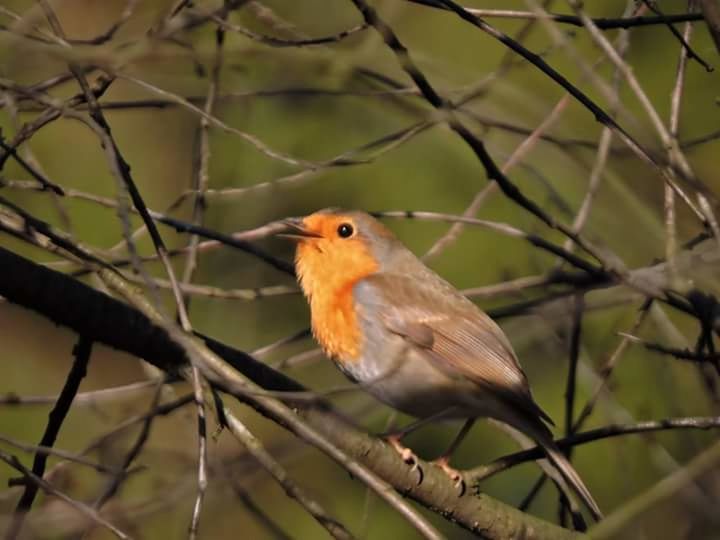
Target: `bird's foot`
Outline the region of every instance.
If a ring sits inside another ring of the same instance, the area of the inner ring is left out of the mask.
[[[419,464],[419,459],[410,448],[403,445],[399,436],[395,435],[388,435],[384,438],[400,456],[405,463],[411,466],[411,472],[417,471],[418,477],[417,485],[421,484],[425,475]]]
[[[450,477],[459,493],[459,496],[462,497],[466,490],[466,484],[462,472],[450,466],[448,456],[441,456],[441,457],[433,461],[433,464],[441,468],[446,475]]]

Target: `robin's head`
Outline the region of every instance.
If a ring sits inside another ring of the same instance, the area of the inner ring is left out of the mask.
[[[377,220],[365,212],[334,209],[325,209],[302,218],[288,219],[285,223],[290,232],[281,235],[298,242],[296,253],[296,268],[303,290],[307,296],[313,296],[321,288],[326,290],[337,291],[350,287],[359,280],[382,269],[392,258],[392,254],[398,249],[405,250],[391,232]]]

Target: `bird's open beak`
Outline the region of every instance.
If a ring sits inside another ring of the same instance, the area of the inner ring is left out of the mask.
[[[302,241],[311,238],[322,238],[322,235],[310,230],[305,227],[301,218],[288,218],[282,222],[290,232],[277,233],[277,236],[290,239],[296,241]]]

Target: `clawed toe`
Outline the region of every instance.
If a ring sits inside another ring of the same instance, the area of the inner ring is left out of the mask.
[[[412,450],[401,444],[399,438],[391,436],[387,436],[386,440],[395,450],[400,456],[405,463],[411,466],[411,472],[417,471],[418,477],[417,485],[421,484],[424,478],[424,473],[419,464],[419,460]]]
[[[455,487],[459,492],[459,496],[461,497],[465,494],[466,488],[466,484],[462,473],[458,470],[450,466],[447,457],[442,457],[432,462],[436,465],[441,468],[446,475],[450,477]]]
[[[417,485],[419,486],[423,482],[424,476],[424,472],[422,468],[420,466],[417,461],[414,461],[414,462],[411,468],[411,472],[412,472],[416,471],[418,475]]]
[[[461,497],[465,494],[466,490],[466,484],[462,475],[460,475],[455,479],[453,479],[455,488],[458,490],[458,496]]]
[[[396,448],[396,449],[403,460],[406,464],[410,465],[417,466],[417,460],[415,454],[407,447]]]

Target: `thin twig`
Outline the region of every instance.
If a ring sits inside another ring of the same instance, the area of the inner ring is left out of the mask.
[[[42,172],[38,170],[21,157],[17,152],[14,147],[5,143],[0,134],[0,146],[6,153],[6,155],[12,156],[20,166],[26,170],[29,174],[39,182],[43,189],[47,189],[60,196],[64,195],[64,191],[62,187],[54,183],[45,176]]]
[[[207,120],[212,126],[230,134],[236,135],[253,146],[257,150],[264,155],[272,159],[296,166],[300,166],[308,168],[319,169],[333,165],[345,165],[351,163],[346,160],[339,162],[332,162],[317,163],[294,157],[272,148],[257,137],[229,125],[199,108],[178,95],[158,87],[126,73],[114,73],[118,79],[125,80],[171,101]]]
[[[696,350],[686,349],[679,349],[665,346],[657,343],[653,343],[642,339],[637,336],[626,333],[619,333],[619,335],[629,340],[630,342],[642,345],[648,350],[670,356],[680,360],[683,360],[695,363],[704,363],[706,362],[714,364],[720,361],[720,354],[716,353],[704,354]]]
[[[682,489],[695,482],[716,469],[720,460],[720,443],[716,442],[694,458],[686,465],[660,481],[621,506],[618,510],[607,517],[590,531],[590,538],[594,539],[617,538],[624,527],[635,521],[640,513],[675,495]]]
[[[676,225],[675,192],[666,185],[664,196],[665,230],[666,238],[665,254],[670,275],[671,283],[675,286],[678,279],[675,257],[677,248]],[[669,135],[674,145],[679,145],[679,132],[680,112],[689,50],[685,47],[681,47],[674,87],[671,97],[671,108],[669,124]],[[682,36],[683,43],[689,43],[692,31],[692,25],[687,23]],[[694,2],[690,2],[688,7],[692,7]]]
[[[294,540],[290,536],[286,534],[272,518],[272,514],[261,505],[257,504],[246,490],[241,487],[238,483],[233,481],[231,484],[234,492],[240,502],[263,528],[267,530],[271,537],[277,540]]]
[[[337,43],[351,36],[367,29],[367,25],[358,25],[332,35],[317,38],[301,39],[296,39],[292,40],[259,34],[241,26],[230,23],[216,15],[211,15],[210,19],[216,23],[224,30],[240,34],[252,40],[269,46],[282,48],[291,47],[304,47],[318,45],[324,45],[333,43]]]
[[[71,462],[83,465],[91,468],[103,474],[125,474],[125,472],[88,459],[76,453],[54,448],[50,446],[36,445],[27,444],[5,436],[0,434],[0,442],[19,449],[29,453],[34,453],[38,455],[55,456]],[[14,485],[18,483],[10,479],[9,484]],[[24,480],[20,483],[26,484]]]
[[[700,57],[690,46],[687,37],[680,34],[670,21],[666,21],[665,24],[668,29],[680,43],[685,56],[689,59],[694,59],[708,72],[713,72],[713,67]],[[643,0],[643,3],[652,11],[657,15],[661,17],[664,16],[657,3],[655,0]],[[686,30],[692,26],[689,22],[686,25]],[[694,11],[693,6],[689,4],[689,10]]]
[[[623,335],[618,344],[599,371],[600,379],[596,385],[591,395],[576,418],[572,428],[573,433],[578,431],[592,412],[604,389],[605,390],[611,375],[622,357],[630,342],[630,340],[627,336]],[[629,331],[632,334],[639,330],[649,312],[653,303],[653,299],[647,299],[643,303]]]
[[[189,531],[189,539],[193,540],[197,538],[200,516],[203,502],[208,483],[207,472],[207,432],[204,391],[202,385],[202,377],[197,367],[192,367],[192,381],[198,421],[198,449],[197,482],[197,494],[193,508],[192,516]]]
[[[608,30],[621,28],[626,29],[631,27],[657,25],[691,21],[698,21],[702,19],[697,13],[686,13],[651,17],[647,16],[611,18],[593,18],[593,23],[603,30]],[[547,13],[544,17],[532,11],[491,9],[465,8],[468,12],[480,17],[534,20],[545,17],[554,22],[581,27],[583,24],[580,18],[572,15]],[[450,9],[437,0],[407,0],[410,2],[449,11]]]
[[[60,499],[95,523],[107,529],[117,537],[124,540],[130,540],[131,537],[116,527],[100,515],[96,510],[84,503],[70,497],[61,491],[57,489],[27,468],[15,457],[0,451],[0,459],[21,473],[27,480],[27,485],[34,485],[36,490],[41,489],[45,492]]]
[[[154,411],[160,410],[159,402],[162,394],[163,383],[159,383],[156,388],[155,392],[149,413],[143,416],[142,423],[142,427],[131,447],[124,456],[119,466],[120,471],[125,471],[132,463],[140,453],[144,447],[149,437],[152,424],[158,413]],[[126,477],[126,475],[117,475],[110,479],[105,488],[95,500],[93,504],[94,508],[99,509],[116,494]]]
[[[599,428],[578,433],[571,436],[556,440],[556,444],[563,449],[585,444],[603,439],[634,434],[679,429],[698,429],[702,430],[720,428],[720,417],[687,417],[653,421],[647,421],[628,424],[611,424]],[[475,483],[482,481],[493,475],[525,462],[543,458],[545,454],[541,448],[535,447],[498,458],[491,463],[466,471],[464,475],[466,480]]]
[[[684,193],[674,180],[672,169],[665,167],[634,138],[588,96],[572,84],[562,75],[541,58],[497,29],[451,0],[433,0],[438,4],[442,5],[455,13],[462,19],[485,32],[526,59],[572,95],[580,103],[593,114],[596,120],[614,131],[618,136],[637,156],[657,169],[666,181],[672,184],[675,190],[684,197]],[[517,196],[517,187],[513,189],[503,190],[510,198],[530,211],[550,226],[559,230],[570,237],[584,249],[589,249],[578,237],[561,224],[551,219],[534,204],[523,196]],[[504,183],[501,173],[499,181],[497,167],[479,141],[474,142],[471,133],[460,135],[473,149],[486,167],[489,177],[497,180],[502,189]],[[419,87],[434,106],[441,106],[443,102],[422,76],[422,82],[409,71],[416,83],[423,82]],[[706,210],[699,211],[686,196],[685,200],[703,222],[711,219]],[[592,25],[592,21],[580,10],[574,0],[569,0],[576,9],[578,15],[586,25]],[[607,42],[601,34],[591,31],[592,36]],[[693,181],[694,186],[702,189],[704,193],[710,193],[706,188]],[[402,55],[408,59],[406,49],[400,44]],[[694,180],[689,177],[685,179]]]
[[[548,252],[559,256],[572,265],[596,277],[606,274],[604,270],[550,242],[536,235],[524,232],[508,224],[499,222],[435,212],[419,211],[384,211],[382,212],[372,212],[377,217],[420,219],[434,221],[444,221],[454,223],[461,223],[479,226],[507,236],[523,239],[533,245]]]
[[[513,152],[502,166],[501,171],[506,174],[534,147],[538,140],[553,124],[567,106],[569,99],[567,93],[556,105],[548,115]],[[464,223],[460,222],[455,222],[444,235],[437,239],[428,251],[423,255],[423,260],[427,260],[436,256],[457,238],[462,231]],[[488,196],[495,192],[499,186],[494,181],[479,191],[463,213],[462,217],[474,217]]]
[[[96,405],[104,401],[114,400],[125,397],[139,391],[144,391],[151,387],[154,387],[157,381],[147,380],[142,381],[125,385],[78,393],[73,401],[74,406],[83,405]],[[0,405],[11,406],[40,405],[53,404],[58,400],[58,396],[22,395],[11,393],[0,394]]]
[[[228,422],[228,427],[232,434],[255,459],[274,479],[283,489],[286,494],[297,502],[334,538],[348,540],[354,538],[345,526],[336,519],[331,517],[324,508],[293,480],[289,476],[287,472],[272,456],[264,447],[260,441],[248,430],[246,426],[235,417],[229,409],[225,408],[224,415]]]
[[[577,378],[577,369],[579,360],[581,344],[582,322],[585,304],[583,295],[579,294],[574,297],[573,307],[572,322],[569,343],[569,359],[565,393],[565,422],[564,427],[565,435],[569,437],[573,433],[575,401]]]
[[[715,44],[716,49],[720,54],[720,7],[715,0],[699,0],[701,11],[709,32]]]

